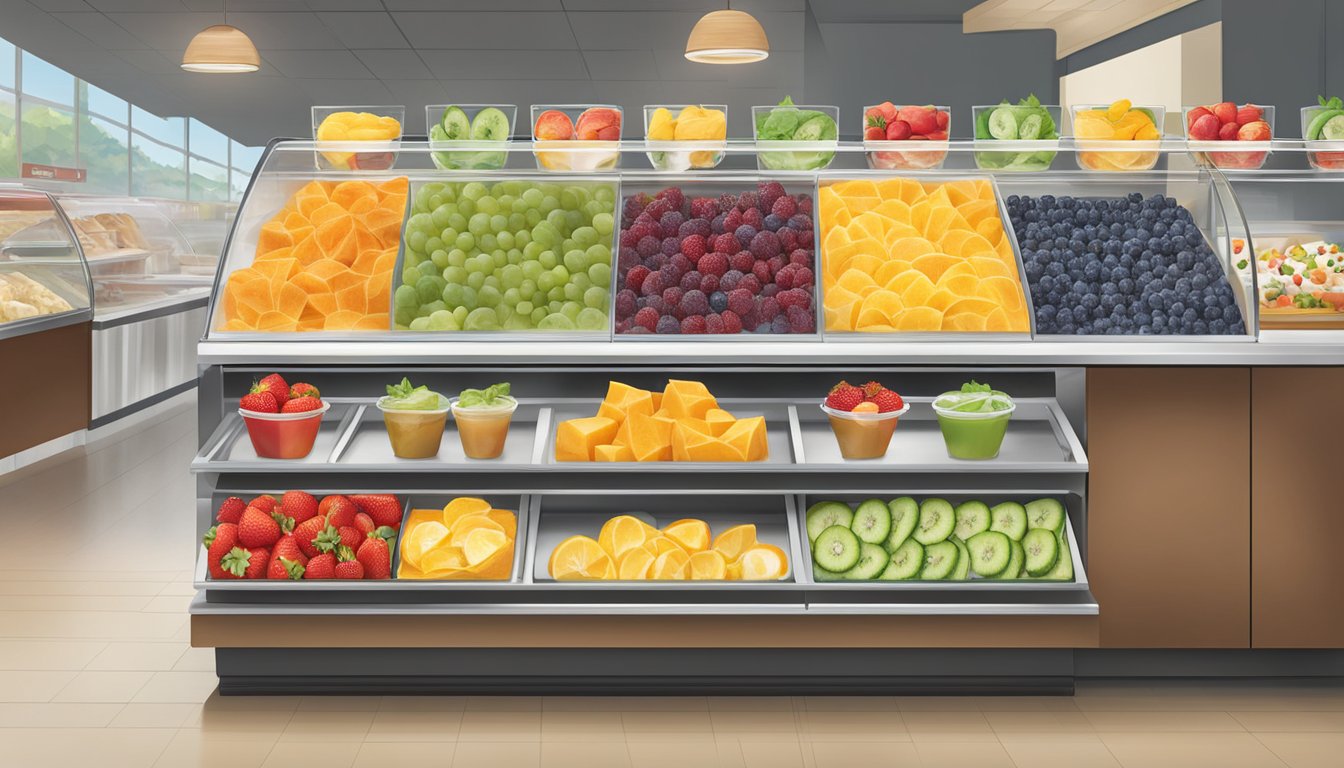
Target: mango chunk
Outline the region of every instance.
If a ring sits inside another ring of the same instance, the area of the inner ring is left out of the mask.
[[[598,445],[612,444],[620,425],[606,417],[596,416],[586,418],[572,419],[560,422],[557,430],[556,461],[593,461],[595,457],[595,450]]]

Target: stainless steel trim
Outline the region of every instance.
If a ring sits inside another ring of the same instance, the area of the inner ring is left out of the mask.
[[[61,313],[56,313],[4,323],[0,323],[0,340],[19,337],[86,322],[92,320],[92,311],[89,307]]]
[[[352,440],[362,420],[365,411],[368,405],[361,403],[356,407],[349,410],[339,426],[340,434],[332,449],[328,463],[333,464],[339,463]]]

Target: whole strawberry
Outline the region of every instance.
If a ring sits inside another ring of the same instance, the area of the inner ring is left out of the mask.
[[[328,524],[335,527],[353,526],[354,517],[360,510],[351,499],[345,496],[338,495],[326,497],[319,506],[319,512],[327,517]]]
[[[248,507],[243,513],[238,526],[238,536],[240,544],[245,547],[270,547],[280,538],[282,531],[280,524],[269,514],[255,507]]]
[[[296,526],[293,535],[302,553],[311,559],[322,551],[315,545],[315,539],[328,527],[324,516],[318,515],[303,522]]]
[[[366,536],[373,532],[378,527],[367,514],[361,512],[355,515],[354,526],[361,534],[361,536]]]
[[[364,576],[370,579],[389,579],[391,575],[391,558],[387,540],[375,534],[371,534],[360,544],[356,554],[356,558],[363,568]]]
[[[313,539],[313,545],[317,551],[322,553],[335,552],[342,544],[342,538],[338,529],[329,524]]]
[[[402,506],[398,498],[391,494],[358,494],[349,497],[356,504],[361,511],[369,515],[377,526],[386,526],[399,529],[402,518]]]
[[[310,580],[335,579],[336,555],[327,551],[309,559],[303,578]]]
[[[304,396],[289,400],[281,407],[280,412],[285,413],[292,413],[314,411],[321,409],[323,405],[322,401],[313,397]]]
[[[276,553],[272,553],[267,568],[266,578],[270,580],[298,580],[302,578],[306,569],[304,565],[299,561],[283,557]]]
[[[302,564],[307,562],[308,558],[302,551],[297,540],[293,534],[286,534],[280,538],[272,549],[273,557],[281,557],[298,562]]]
[[[904,408],[904,402],[901,396],[894,391],[884,388],[871,398],[871,402],[875,403],[878,407],[880,412],[884,413],[898,411]]]
[[[307,383],[300,382],[291,385],[289,393],[289,398],[309,397],[316,398],[320,398],[320,393],[317,387]]]
[[[228,497],[221,503],[216,516],[217,521],[223,523],[231,523],[236,524],[240,519],[243,512],[248,505],[241,498],[235,497]]]
[[[355,552],[350,547],[342,546],[337,549],[337,561],[334,571],[336,579],[349,579],[358,580],[364,578],[364,567],[356,558]]]
[[[254,498],[247,503],[247,506],[253,506],[269,514],[274,510],[277,503],[275,498],[268,494],[263,494]]]
[[[849,384],[843,380],[829,391],[825,402],[826,406],[837,411],[849,412],[865,399],[864,391],[860,388]]]
[[[291,490],[282,495],[278,506],[281,512],[292,519],[296,525],[316,516],[318,512],[318,503],[315,497],[303,491]]]
[[[252,386],[251,392],[255,393],[266,392],[271,393],[276,400],[278,407],[282,407],[289,398],[290,387],[280,375],[273,373],[263,378]]]
[[[883,385],[876,381],[870,381],[861,386],[866,398],[870,399],[874,397],[880,392],[886,389]]]
[[[268,392],[260,392],[258,393],[250,393],[242,397],[239,404],[240,408],[247,411],[262,413],[279,413],[280,407],[274,396]]]
[[[230,575],[221,564],[222,558],[238,544],[238,529],[236,524],[230,523],[221,523],[209,529],[202,540],[207,549],[207,565],[211,577],[216,579],[237,578]]]
[[[343,526],[338,529],[341,546],[355,550],[366,536],[353,526]]]
[[[265,574],[270,557],[270,551],[266,548],[253,548],[233,547],[222,559],[221,564],[225,571],[235,578],[250,579],[259,579]]]

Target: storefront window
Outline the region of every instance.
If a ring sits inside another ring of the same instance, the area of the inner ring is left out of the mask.
[[[0,87],[13,89],[15,85],[16,47],[0,37]]]
[[[22,162],[69,167],[74,167],[76,163],[74,114],[72,110],[58,108],[24,100],[21,105]]]
[[[5,90],[0,90],[0,178],[17,177],[18,170],[17,124],[15,110],[15,98],[13,93]]]
[[[81,166],[86,169],[87,175],[84,191],[92,193],[115,194],[127,194],[129,190],[129,132],[127,128],[98,117],[83,115],[81,120],[79,150]]]
[[[189,122],[189,150],[191,154],[222,165],[227,165],[228,161],[229,139],[222,133],[192,118]]]
[[[216,201],[228,201],[230,192],[228,169],[224,166],[192,157],[190,163],[190,185],[189,194],[191,200]]]
[[[132,110],[132,129],[137,132],[145,134],[163,144],[180,149],[185,146],[185,120],[180,117],[159,117],[133,105]]]
[[[22,57],[22,94],[36,97],[55,104],[73,108],[75,96],[75,78],[59,68],[24,50]]]
[[[100,116],[112,121],[125,125],[129,122],[128,102],[113,95],[93,85],[81,81],[79,85],[80,93],[80,108],[82,112]]]
[[[166,197],[184,200],[187,192],[185,153],[180,150],[165,146],[145,136],[132,132],[132,175],[131,194],[138,196]]]

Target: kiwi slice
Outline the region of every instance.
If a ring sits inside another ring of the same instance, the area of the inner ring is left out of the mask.
[[[925,546],[946,540],[952,534],[955,524],[955,514],[952,505],[944,499],[938,498],[927,499],[920,505],[919,522],[913,533],[915,540]]]
[[[850,526],[852,531],[864,542],[871,544],[880,544],[886,541],[891,530],[891,514],[886,503],[878,499],[869,499],[860,503],[856,509]]]
[[[1305,138],[1309,140],[1317,140],[1321,139],[1324,125],[1329,121],[1341,115],[1344,115],[1344,111],[1322,109],[1314,114],[1305,132]]]
[[[813,578],[815,582],[828,582],[843,581],[846,577],[841,573],[836,573],[822,568],[814,562],[813,567]]]
[[[919,504],[912,498],[907,496],[894,499],[887,503],[891,518],[891,529],[885,545],[888,552],[895,552],[908,538],[913,531],[918,521],[919,515]]]
[[[1344,139],[1344,113],[1331,118],[1325,122],[1321,129],[1321,138],[1327,140],[1339,140]]]
[[[1023,570],[1025,559],[1025,552],[1023,546],[1018,542],[1010,539],[1010,559],[1008,564],[1001,573],[997,574],[992,578],[999,579],[1016,579],[1026,574]]]
[[[990,134],[994,139],[1003,140],[1012,140],[1018,138],[1018,121],[1011,108],[1001,107],[993,110],[990,114],[987,126]]]
[[[834,501],[822,501],[814,504],[808,509],[805,516],[809,542],[815,542],[823,530],[833,526],[843,526],[847,528],[851,525],[853,518],[853,512],[847,505]]]
[[[1041,137],[1043,130],[1043,122],[1040,114],[1031,114],[1022,119],[1018,127],[1018,139],[1023,140],[1035,140]]]
[[[842,573],[854,567],[860,560],[860,541],[848,527],[840,525],[834,525],[822,530],[813,547],[813,555],[814,563],[831,572]]]
[[[477,141],[505,141],[509,138],[510,128],[508,117],[499,109],[492,107],[487,107],[479,112],[471,123],[471,139]]]
[[[964,541],[981,532],[989,529],[991,520],[991,512],[988,506],[979,501],[967,501],[957,506],[955,510],[956,524],[954,530],[954,535]]]
[[[991,511],[991,523],[988,529],[1003,533],[1013,540],[1021,540],[1028,529],[1028,512],[1022,505],[1015,502],[1004,502],[993,507]]]
[[[949,541],[959,549],[959,555],[957,563],[949,579],[953,580],[964,581],[969,577],[970,557],[969,550],[963,540],[954,535],[949,537]]]
[[[924,549],[919,543],[912,539],[906,539],[891,555],[888,565],[878,578],[885,581],[913,579],[920,572],[925,560]]]
[[[464,111],[456,106],[449,106],[444,111],[439,124],[442,128],[444,140],[467,140],[471,133],[471,123]]]
[[[1027,533],[1022,542],[1022,546],[1025,551],[1025,565],[1029,575],[1038,577],[1049,573],[1055,566],[1059,553],[1058,540],[1054,531],[1043,529],[1032,529]]]
[[[924,564],[920,573],[920,578],[926,580],[942,580],[947,578],[954,572],[961,552],[952,541],[941,541],[926,547],[924,555]]]
[[[872,580],[879,576],[886,568],[889,562],[889,556],[885,549],[875,544],[864,542],[860,545],[858,562],[851,568],[842,574],[841,578],[848,580]]]
[[[1061,502],[1051,497],[1029,501],[1025,508],[1028,527],[1034,529],[1041,528],[1050,530],[1058,534],[1064,529],[1065,510]]]
[[[1044,580],[1061,581],[1074,581],[1074,573],[1069,544],[1063,538],[1058,539],[1059,547],[1059,554],[1054,568],[1049,572],[1039,578]]]
[[[966,542],[971,555],[970,570],[982,577],[992,577],[1004,571],[1011,558],[1011,540],[1003,533],[991,530],[976,535]]]

